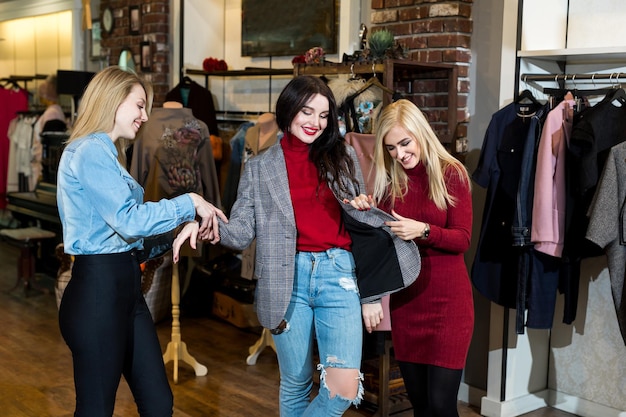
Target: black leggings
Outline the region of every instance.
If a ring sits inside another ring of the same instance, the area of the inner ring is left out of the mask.
[[[409,398],[414,410],[414,417],[458,417],[457,399],[462,373],[462,369],[458,370],[429,365],[406,362],[398,362],[399,366]]]
[[[109,417],[113,415],[117,390],[122,374],[128,383],[138,407],[139,414],[143,417],[171,417],[173,412],[173,398],[165,370],[160,346],[152,318],[141,291],[141,272],[135,255],[130,252],[118,254],[76,256],[71,279],[65,290],[59,312],[59,321],[61,332],[72,353],[76,396],[75,417]]]

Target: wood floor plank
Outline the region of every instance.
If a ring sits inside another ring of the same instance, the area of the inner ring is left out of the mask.
[[[0,316],[3,320],[0,348],[0,415],[10,417],[72,417],[74,401],[71,355],[60,334],[58,326],[56,301],[53,292],[46,294],[31,292],[27,298],[21,288],[7,292],[16,282],[18,249],[0,241]],[[190,354],[209,369],[206,376],[196,377],[193,368],[179,361],[178,384],[171,383],[175,402],[174,417],[277,417],[279,374],[275,354],[269,347],[263,351],[253,366],[245,364],[249,346],[254,344],[260,335],[259,331],[245,331],[218,319],[181,317],[181,332]],[[127,384],[122,380],[117,396],[115,417],[138,417],[136,408]],[[169,319],[157,324],[157,330],[163,350],[172,337]],[[358,409],[350,408],[345,417],[371,417],[376,408],[370,404],[364,404]],[[523,417],[567,417],[572,415],[549,408],[527,414]],[[475,417],[480,415],[477,408],[459,403],[460,417]],[[40,277],[40,283],[52,289],[53,282],[50,278]],[[172,382],[173,364],[169,362],[165,368]],[[409,410],[395,415],[395,417],[411,417],[413,412]]]

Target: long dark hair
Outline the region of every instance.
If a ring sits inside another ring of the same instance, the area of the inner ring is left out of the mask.
[[[304,75],[293,78],[284,88],[276,102],[276,120],[279,127],[283,132],[288,132],[292,121],[313,96],[319,94],[327,98],[329,102],[329,112],[326,127],[320,136],[309,147],[309,158],[318,169],[319,181],[332,180],[331,187],[348,195],[352,194],[347,184],[351,183],[358,191],[358,182],[355,176],[355,167],[352,159],[348,154],[344,138],[339,133],[338,115],[337,108],[333,93],[323,80],[317,77]]]

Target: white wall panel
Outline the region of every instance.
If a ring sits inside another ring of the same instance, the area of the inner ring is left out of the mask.
[[[567,48],[591,48],[626,47],[626,39],[623,35],[624,25],[624,21],[626,14],[626,1],[622,0],[569,0],[569,21],[567,35]]]
[[[568,0],[524,0],[523,19],[522,45],[521,49],[526,51],[533,50],[543,50],[562,49],[566,47],[567,17],[567,6]]]

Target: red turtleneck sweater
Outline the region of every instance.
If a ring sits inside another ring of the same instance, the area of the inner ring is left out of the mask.
[[[317,170],[314,164],[308,158],[309,146],[291,134],[286,133],[281,141],[281,146],[284,153],[290,189],[291,198],[298,232],[297,239],[297,251],[318,252],[333,248],[351,249],[351,240],[341,221],[341,206],[325,182],[319,183]]]

